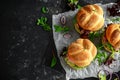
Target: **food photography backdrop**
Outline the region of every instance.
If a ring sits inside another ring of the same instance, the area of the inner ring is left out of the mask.
[[[52,15],[55,14],[66,12],[71,10],[70,6],[68,6],[68,0],[14,0],[10,1],[6,0],[2,0],[0,3],[0,38],[0,61],[1,69],[0,71],[1,75],[0,80],[64,80],[66,79],[65,74],[65,72],[61,65],[56,53],[57,53],[56,50],[55,43],[54,43],[52,30],[46,29],[48,30],[46,30],[38,24],[37,23],[39,18],[44,17],[47,19],[46,24],[52,29]],[[84,6],[88,4],[103,3],[101,4],[111,3],[119,1],[120,0],[79,0],[78,4],[81,6]],[[91,77],[90,78],[80,79],[77,80],[98,80],[97,78]],[[117,74],[120,75],[120,72]]]

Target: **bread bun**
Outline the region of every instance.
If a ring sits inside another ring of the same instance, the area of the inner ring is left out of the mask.
[[[81,38],[78,39],[74,42],[71,43],[68,48],[67,57],[68,61],[72,63],[73,64],[74,64],[79,67],[83,67],[88,66],[95,57],[97,53],[97,48],[95,46],[90,40],[86,39],[79,39]]]
[[[78,25],[82,28],[86,30],[95,31],[100,29],[100,27],[101,29],[104,24],[103,11],[101,7],[95,4],[93,5],[88,5],[79,10],[76,16],[76,18]]]
[[[113,46],[115,50],[120,50],[120,24],[112,24],[108,25],[108,26],[106,30],[106,37],[109,43]]]

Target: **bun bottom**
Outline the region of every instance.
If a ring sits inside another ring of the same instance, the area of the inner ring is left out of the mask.
[[[80,31],[79,26],[76,22],[74,25],[76,31],[81,34]]]
[[[106,50],[109,52],[111,52],[116,51],[117,52],[111,44],[110,44],[106,38],[105,33],[104,33],[102,37],[102,42],[103,46],[105,49]]]
[[[86,67],[80,67],[72,63],[66,58],[64,58],[66,63],[72,68],[77,70],[85,68]]]

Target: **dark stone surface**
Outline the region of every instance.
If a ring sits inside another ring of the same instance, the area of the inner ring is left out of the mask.
[[[0,13],[0,28],[1,26],[0,33],[0,37],[1,35],[0,42],[0,61],[1,69],[0,71],[2,75],[1,74],[0,80],[64,80],[65,76],[64,77],[65,73],[60,64],[58,58],[57,60],[57,64],[54,68],[50,68],[50,63],[52,56],[52,52],[53,50],[56,54],[56,48],[55,50],[54,42],[52,38],[52,32],[48,32],[44,31],[41,27],[36,25],[36,21],[39,17],[44,16],[45,16],[48,18],[48,22],[51,26],[52,24],[52,14],[56,14],[61,12],[68,11],[69,9],[66,3],[66,0],[13,0],[11,1],[1,2]],[[116,2],[116,0],[79,0],[79,2],[82,6],[91,3],[96,3],[101,2],[103,3]],[[45,6],[49,8],[49,12],[50,13],[46,14],[41,13],[41,7],[44,6]],[[87,79],[85,80],[91,80],[89,79],[91,78]],[[90,79],[93,80],[93,79],[94,78]]]

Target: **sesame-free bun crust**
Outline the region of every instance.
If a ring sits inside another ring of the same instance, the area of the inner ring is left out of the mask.
[[[106,30],[106,37],[109,43],[116,49],[120,49],[120,24],[112,24],[108,25],[108,26]]]
[[[85,6],[81,9],[79,10],[76,16],[76,18],[78,25],[82,28],[86,30],[95,31],[100,29],[100,27],[101,29],[104,24],[103,11],[103,9],[101,7],[95,4],[93,5],[89,5]]]
[[[83,67],[88,66],[95,57],[97,53],[97,49],[93,43],[89,40],[87,39],[82,39],[80,38],[78,39],[74,42],[71,43],[68,48],[67,58],[69,61],[70,62],[78,66],[79,67]]]

